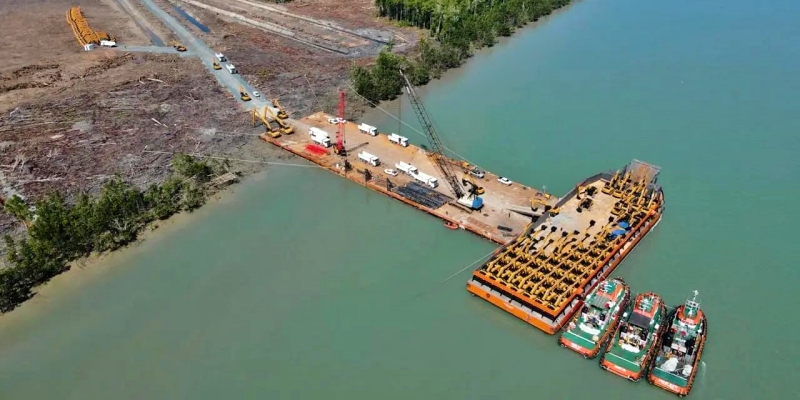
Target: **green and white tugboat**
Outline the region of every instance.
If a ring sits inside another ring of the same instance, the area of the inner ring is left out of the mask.
[[[568,348],[582,355],[588,359],[596,357],[606,343],[614,333],[622,314],[626,309],[630,296],[630,287],[620,278],[613,278],[599,283],[586,297],[582,308],[575,315],[559,338],[559,346]]]
[[[662,343],[648,375],[648,381],[652,384],[683,397],[689,394],[697,372],[706,340],[707,330],[707,323],[706,316],[700,308],[697,299],[698,291],[694,291],[694,296],[683,304],[672,310],[669,316],[670,324],[663,334]]]
[[[661,297],[655,293],[650,292],[637,295],[630,310],[625,312],[613,338],[608,345],[605,353],[601,359],[600,365],[603,369],[635,382],[645,375],[648,366],[658,349],[661,334],[664,329],[664,320],[667,314],[667,310]]]

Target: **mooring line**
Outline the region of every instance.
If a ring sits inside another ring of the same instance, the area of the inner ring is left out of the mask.
[[[205,155],[197,153],[191,153],[190,156],[201,158],[208,158],[220,160],[236,161],[241,162],[256,163],[272,165],[287,166],[295,167],[312,168],[323,168],[320,166],[315,164],[311,165],[300,164],[279,162],[275,162],[258,160],[254,160],[242,159],[218,156],[209,155]],[[177,152],[158,151],[145,149],[141,153],[149,153],[162,154],[173,155]]]
[[[473,262],[469,265],[454,273],[445,279],[440,282],[440,283],[444,283],[455,277],[464,271],[474,266],[485,259],[493,254],[496,250],[492,250],[492,251],[482,256]]]
[[[381,111],[388,115],[399,122],[403,125],[415,132],[424,138],[427,138],[427,135],[414,127],[406,123],[388,111],[381,107],[377,104],[372,102],[368,99],[358,93],[352,86],[349,81],[345,80],[345,84],[352,89],[355,94],[363,99],[371,105]],[[481,169],[486,170],[472,161],[468,159],[462,155],[451,149],[446,146],[442,146],[449,152],[467,162]],[[402,99],[398,100],[402,102]]]

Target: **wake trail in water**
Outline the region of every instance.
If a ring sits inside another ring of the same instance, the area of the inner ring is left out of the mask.
[[[700,363],[702,370],[700,371],[701,373],[701,381],[704,386],[705,386],[706,380],[706,375],[707,367],[705,362],[701,360],[701,365]]]

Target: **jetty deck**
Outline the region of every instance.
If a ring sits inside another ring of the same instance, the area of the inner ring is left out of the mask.
[[[663,192],[656,182],[660,168],[635,160],[623,170],[598,174],[583,181],[561,199],[554,209],[547,212],[514,241],[498,250],[485,264],[476,269],[466,286],[469,291],[525,321],[550,334],[555,334],[567,321],[581,303],[581,296],[607,277],[620,262],[659,221],[663,210]]]
[[[345,128],[345,157],[334,154],[333,147],[327,148],[313,144],[308,130],[313,127],[325,130],[335,142],[337,125],[327,122],[332,116],[320,112],[292,122],[296,133],[275,138],[265,133],[260,136],[263,140],[287,150],[345,178],[407,204],[499,244],[506,244],[518,237],[537,216],[530,205],[533,199],[539,204],[555,205],[559,198],[514,181],[510,186],[500,183],[496,174],[486,171],[483,179],[471,178],[486,190],[481,196],[484,206],[480,211],[470,210],[458,203],[449,186],[427,151],[411,143],[406,148],[390,142],[387,135],[380,133],[376,136],[361,133],[355,123],[347,122]],[[416,183],[412,177],[401,173],[397,176],[389,176],[384,169],[394,169],[397,162],[404,162],[414,165],[420,171],[437,179],[440,183],[435,189]],[[363,150],[380,158],[380,166],[373,166],[359,160],[357,154]],[[449,159],[460,183],[465,172],[460,166],[460,161]],[[343,169],[345,158],[352,167],[348,172]]]

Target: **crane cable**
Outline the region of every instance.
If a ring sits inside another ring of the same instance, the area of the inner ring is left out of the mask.
[[[374,107],[391,117],[399,122],[403,125],[415,132],[424,138],[428,139],[428,136],[424,133],[412,126],[411,126],[377,104],[371,101],[358,93],[348,80],[344,80],[345,84],[352,89],[355,94]],[[481,169],[486,170],[477,164],[451,149],[446,146],[442,146],[449,152],[463,160]]]

